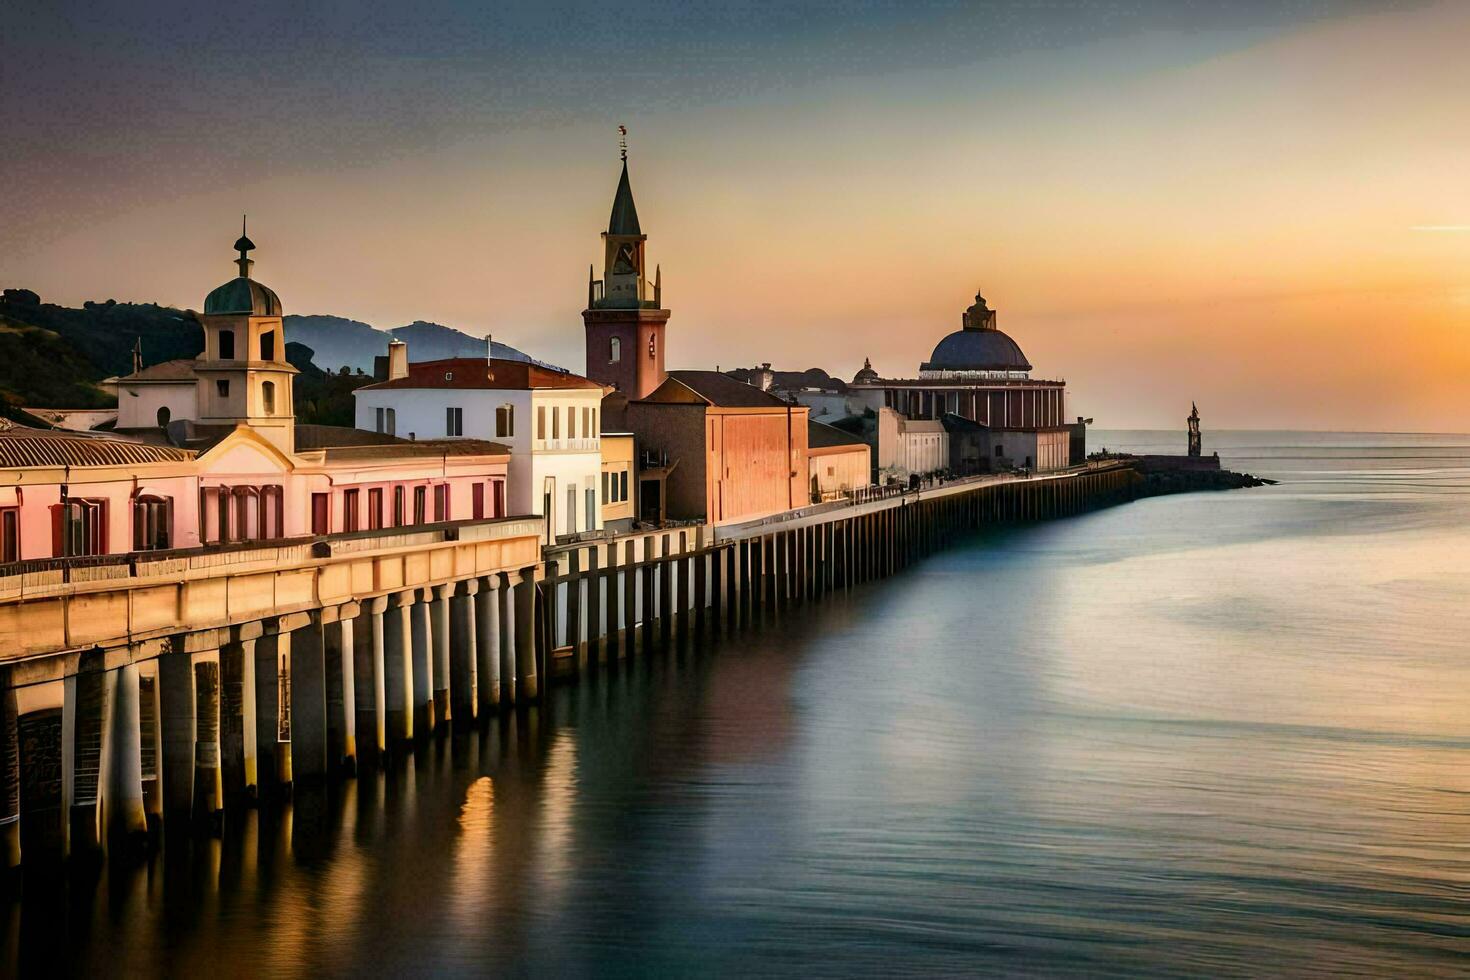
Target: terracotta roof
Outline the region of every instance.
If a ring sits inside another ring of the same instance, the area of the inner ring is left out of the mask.
[[[20,428],[0,431],[0,466],[15,467],[132,465],[159,462],[180,462],[195,458],[193,452],[173,447],[150,445],[120,440]]]
[[[328,448],[338,448],[352,446],[375,446],[412,445],[411,441],[393,435],[349,427],[298,423],[295,427],[295,448],[299,451],[311,451]]]
[[[601,389],[601,385],[582,376],[550,370],[529,362],[500,359],[470,358],[451,358],[447,359],[409,363],[407,377],[379,382],[361,387],[357,391],[392,389],[476,389],[499,390],[563,389]]]
[[[680,370],[668,372],[668,380],[645,399],[645,401],[662,401],[658,394],[671,382],[676,382],[687,388],[710,405],[717,407],[772,407],[787,408],[788,403],[770,393],[715,371]]]
[[[330,461],[363,460],[387,460],[395,458],[490,456],[510,456],[510,449],[502,444],[476,439],[443,439],[437,440],[400,441],[390,444],[337,446],[324,448],[325,460]]]
[[[195,381],[195,358],[170,360],[150,365],[137,372],[117,378],[118,382],[178,382]]]
[[[866,446],[867,442],[858,436],[826,424],[815,421],[808,421],[808,445],[812,448],[822,448],[842,446]]]

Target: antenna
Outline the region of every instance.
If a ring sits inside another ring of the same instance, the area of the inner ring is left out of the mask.
[[[623,125],[618,125],[618,131],[620,135],[619,141],[620,155],[622,161],[626,163],[627,157],[627,128]]]

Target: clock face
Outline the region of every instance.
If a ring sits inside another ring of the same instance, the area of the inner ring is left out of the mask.
[[[612,269],[613,273],[619,275],[627,275],[632,274],[636,271],[633,246],[629,244],[624,244],[619,246]]]

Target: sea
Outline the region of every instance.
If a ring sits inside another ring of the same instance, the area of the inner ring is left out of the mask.
[[[1204,446],[1228,467],[1278,481],[1271,487],[1151,498],[1062,520],[982,530],[885,581],[865,585],[733,638],[655,655],[555,691],[545,708],[494,722],[483,733],[433,739],[406,760],[276,808],[230,817],[221,836],[178,841],[144,862],[25,873],[0,893],[0,972],[120,976],[641,976],[708,977],[1445,975],[1470,973],[1470,435],[1206,431]],[[1091,431],[1089,448],[1183,453],[1184,432]]]

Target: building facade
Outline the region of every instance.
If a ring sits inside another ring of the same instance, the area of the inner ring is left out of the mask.
[[[914,379],[884,379],[866,365],[849,385],[849,391],[873,410],[888,408],[912,420],[939,420],[948,412],[986,427],[990,431],[989,458],[993,469],[1017,468],[1044,471],[1066,468],[1072,461],[1071,443],[1072,427],[1068,423],[1065,382],[1033,379],[1030,374],[1032,367],[1017,343],[997,327],[995,312],[978,293],[975,302],[962,316],[962,329],[943,337]],[[885,457],[880,441],[879,457]]]
[[[626,394],[630,399],[642,398],[652,393],[664,380],[665,330],[671,312],[662,308],[660,270],[656,269],[651,283],[646,274],[646,235],[642,233],[630,186],[625,154],[607,230],[603,235],[603,278],[595,279],[589,268],[587,307],[583,313],[586,350],[586,376]]]
[[[462,358],[408,363],[406,350],[390,351],[389,378],[355,390],[355,423],[358,429],[406,436],[410,439],[488,439],[506,447],[510,455],[509,512],[546,517],[552,538],[603,528],[600,493],[603,464],[600,440],[602,386],[586,378],[521,361],[480,358]]]
[[[640,512],[661,511],[669,520],[720,523],[747,520],[806,505],[809,499],[807,449],[808,410],[714,371],[674,371],[648,398],[629,401],[625,415],[627,425],[636,435],[640,452],[658,461],[659,481],[641,480]],[[647,500],[647,494],[667,494],[662,501]]]
[[[872,458],[870,448],[862,438],[811,419],[808,425],[808,469],[812,503],[841,499],[871,484]]]
[[[292,367],[284,362],[280,301],[274,292],[249,277],[251,241],[243,236],[236,244],[241,275],[208,294],[202,319],[207,350],[194,362],[169,362],[119,380],[120,403],[127,405],[132,389],[146,409],[129,409],[129,425],[112,434],[77,434],[16,428],[0,431],[0,465],[12,474],[0,493],[0,563],[173,550],[504,516],[509,450],[484,440],[405,440],[325,426],[296,426],[291,406]],[[148,393],[162,389],[170,394],[153,404]]]

